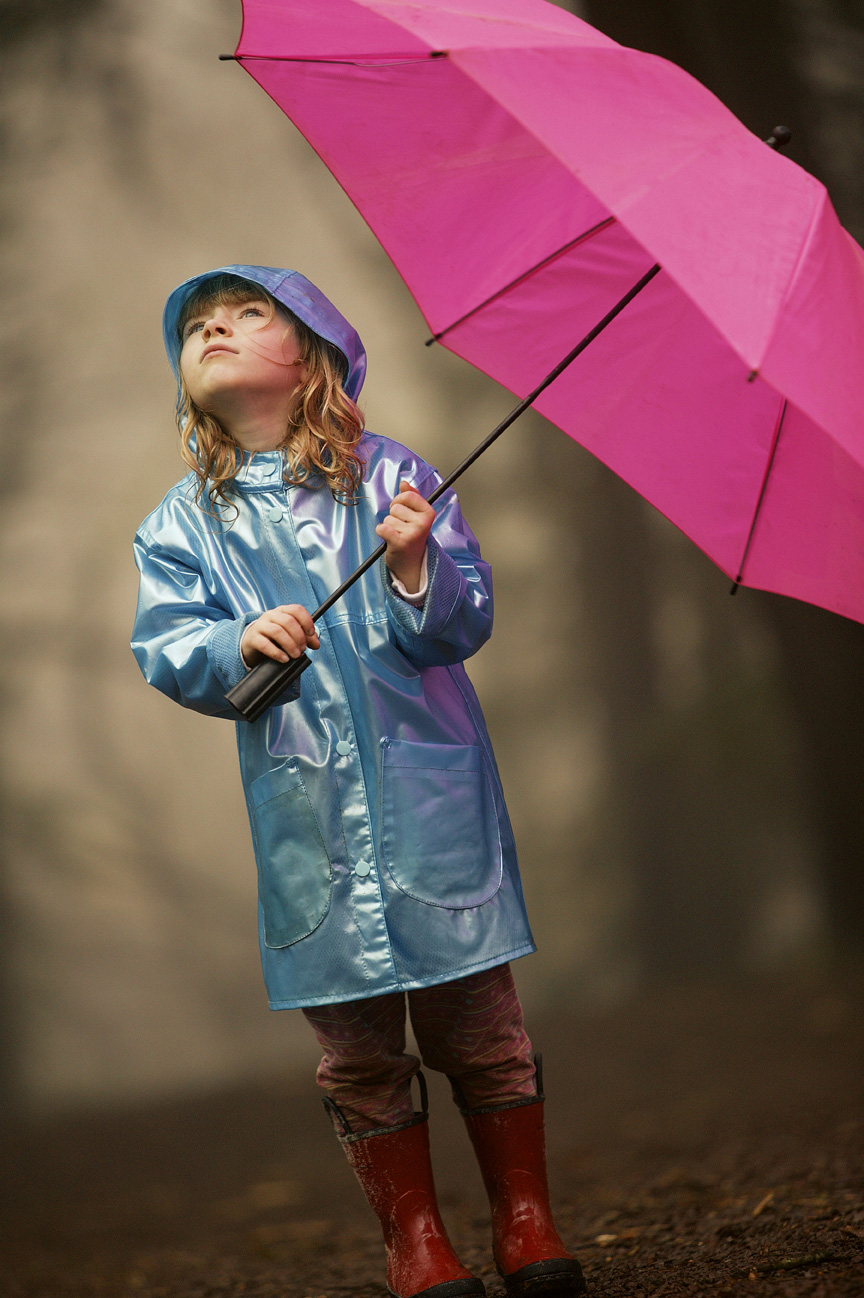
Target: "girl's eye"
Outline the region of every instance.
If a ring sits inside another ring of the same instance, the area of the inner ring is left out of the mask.
[[[203,321],[194,321],[187,326],[184,337],[188,338],[195,332],[203,328]]]
[[[249,315],[262,316],[263,312],[258,307],[246,307],[241,313],[240,318]]]

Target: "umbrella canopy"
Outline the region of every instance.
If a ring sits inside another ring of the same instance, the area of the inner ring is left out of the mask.
[[[438,341],[522,397],[658,262],[663,268],[535,404],[542,413],[614,470],[686,533],[730,576],[749,585],[791,595],[864,620],[864,253],[839,224],[823,185],[750,133],[710,92],[672,63],[619,45],[545,0],[447,0],[446,4],[393,0],[244,0],[244,27],[235,56],[300,129],[357,206],[398,268]]]

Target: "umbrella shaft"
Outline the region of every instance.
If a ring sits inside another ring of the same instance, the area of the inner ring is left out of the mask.
[[[653,266],[615,305],[607,314],[572,350],[492,431],[442,482],[428,498],[430,504],[435,502],[533,403],[618,315],[647,285],[661,269],[659,263]],[[387,544],[382,544],[312,613],[313,621],[318,620],[385,552]]]
[[[564,358],[453,471],[427,499],[433,504],[561,374],[647,285],[662,268],[658,262],[647,272]],[[285,664],[268,659],[251,669],[239,684],[226,694],[226,699],[249,722],[256,720],[298,674],[298,660]],[[316,622],[387,550],[383,542],[311,615]]]
[[[512,423],[533,404],[536,400],[587,347],[647,285],[661,269],[659,262],[653,266],[619,301],[606,315],[541,382],[538,386],[521,401],[505,418],[456,468],[428,498],[431,504],[459,478]]]

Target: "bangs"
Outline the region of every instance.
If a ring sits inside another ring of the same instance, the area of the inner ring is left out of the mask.
[[[265,288],[241,277],[225,273],[208,279],[189,296],[184,304],[178,320],[177,330],[179,340],[182,344],[185,327],[188,321],[206,312],[212,307],[220,305],[235,305],[255,300],[268,302],[275,313],[279,306]]]

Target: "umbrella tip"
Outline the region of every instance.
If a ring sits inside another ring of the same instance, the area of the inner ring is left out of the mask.
[[[791,140],[792,136],[791,129],[786,126],[778,125],[774,129],[771,135],[765,142],[771,147],[778,150],[787,146]]]

